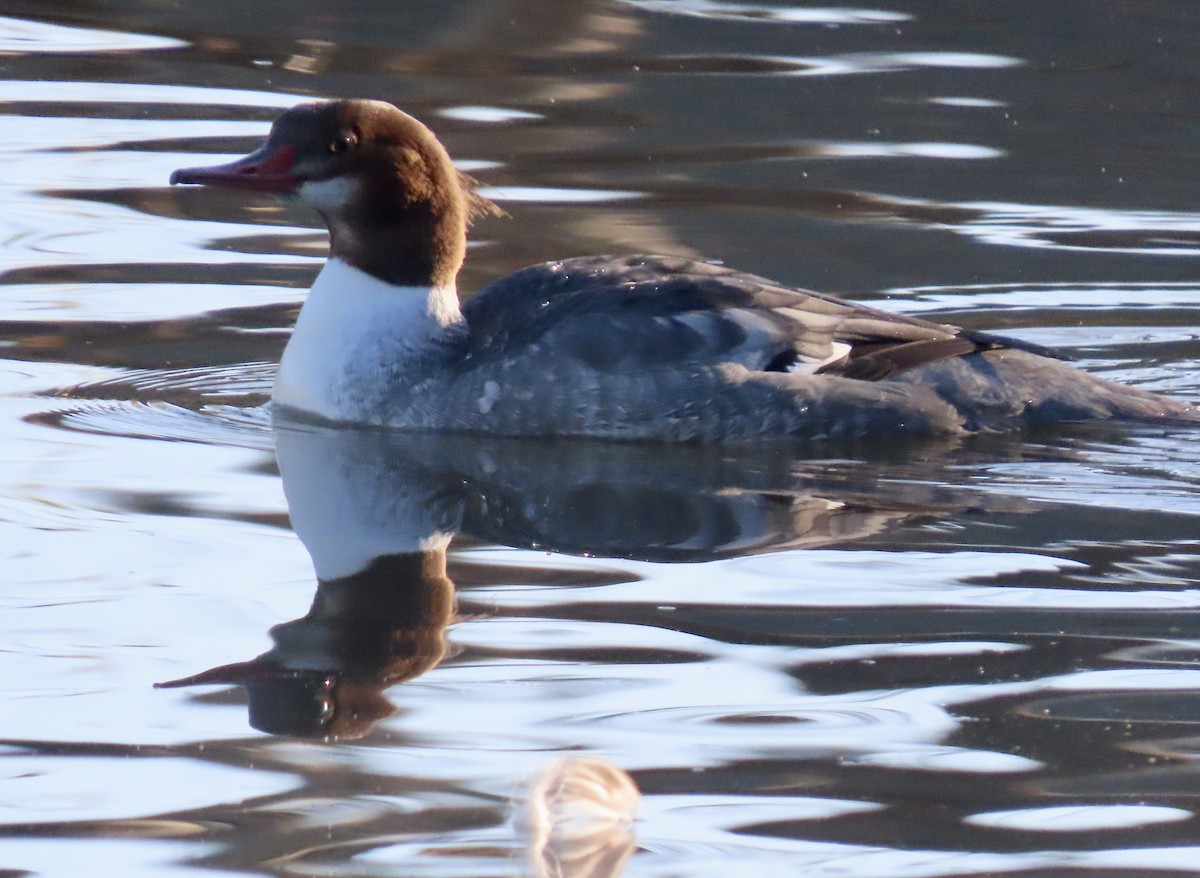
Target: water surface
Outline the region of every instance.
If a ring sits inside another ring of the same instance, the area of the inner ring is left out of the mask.
[[[1190,3],[922,1],[828,5],[683,0],[360,3],[87,3],[8,2],[0,19],[5,207],[0,219],[0,558],[0,702],[0,869],[4,874],[474,876],[530,872],[509,803],[524,782],[564,753],[599,757],[631,774],[643,794],[632,857],[617,842],[599,874],[658,875],[1151,875],[1195,872],[1200,494],[1194,430],[1096,426],[941,443],[663,450],[590,443],[401,437],[273,423],[266,405],[275,362],[325,246],[313,216],[253,196],[166,187],[170,170],[248,151],[280,110],[304,98],[349,95],[389,98],[427,121],[510,217],[479,224],[461,284],[465,293],[535,259],[648,251],[713,258],[775,279],[1063,348],[1086,370],[1186,398],[1200,398],[1194,85],[1200,38]]]

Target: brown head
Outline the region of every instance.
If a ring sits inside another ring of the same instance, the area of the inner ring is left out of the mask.
[[[171,175],[171,183],[189,183],[270,193],[314,207],[322,216],[331,234],[331,255],[395,285],[443,286],[453,282],[465,255],[467,226],[475,213],[498,212],[492,204],[472,193],[468,180],[455,169],[447,152],[427,126],[391,105],[380,101],[344,100],[303,104],[288,110],[274,122],[266,143],[248,156],[226,165],[178,170]]]

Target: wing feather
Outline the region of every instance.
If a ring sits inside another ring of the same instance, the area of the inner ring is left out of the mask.
[[[526,357],[537,351],[608,373],[653,371],[657,369],[734,364],[753,370],[814,372],[875,381],[937,361],[998,347],[1033,348],[1017,341],[878,310],[814,292],[785,288],[765,279],[712,264],[668,257],[588,257],[531,266],[485,288],[462,306],[468,327],[466,342],[472,355],[480,357]]]

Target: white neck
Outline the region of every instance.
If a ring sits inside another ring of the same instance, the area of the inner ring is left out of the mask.
[[[318,415],[332,421],[371,422],[377,405],[386,393],[389,382],[394,382],[404,361],[418,355],[462,321],[455,287],[412,287],[391,285],[333,257],[329,259],[317,278],[303,306],[292,335],[282,357],[272,397],[277,403]]]

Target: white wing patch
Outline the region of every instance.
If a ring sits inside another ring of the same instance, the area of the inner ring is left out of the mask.
[[[801,356],[788,368],[788,372],[794,374],[814,374],[824,367],[840,361],[848,357],[852,348],[850,344],[839,342],[831,342],[832,353],[823,359],[809,358]]]
[[[742,330],[745,338],[734,347],[721,350],[722,358],[732,362],[738,362],[750,368],[761,368],[764,352],[790,342],[796,343],[796,360],[787,370],[795,374],[812,374],[827,366],[844,361],[852,349],[849,343],[833,341],[831,337],[842,319],[837,316],[816,314],[788,307],[780,307],[764,312],[748,308],[731,308],[715,311],[686,313],[658,320],[690,328],[719,347],[722,343],[721,324],[736,323]],[[771,318],[768,313],[794,322],[793,329]]]

